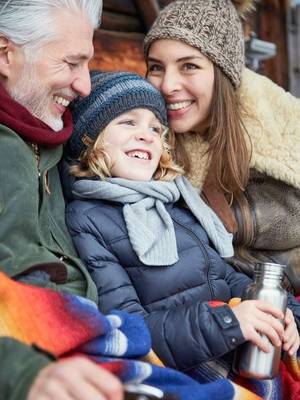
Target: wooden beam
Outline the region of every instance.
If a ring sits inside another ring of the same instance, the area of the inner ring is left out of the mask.
[[[104,11],[102,16],[101,23],[101,29],[116,31],[131,32],[144,32],[144,27],[142,21],[138,20],[138,15],[134,16]]]
[[[109,11],[130,15],[136,15],[137,14],[135,5],[132,0],[103,0],[103,10],[105,11]]]
[[[145,5],[145,0],[134,0],[134,2],[141,17],[144,22],[145,26],[147,32],[151,26],[158,15],[160,11],[160,6],[158,2],[158,0],[147,0],[147,5]]]
[[[95,33],[94,38],[95,55],[90,64],[90,69],[99,69],[105,71],[130,71],[139,73],[141,75],[145,75],[146,69],[143,54],[143,44],[144,34],[138,33],[130,33],[106,31],[102,29],[98,29]]]
[[[260,39],[275,43],[277,47],[277,55],[272,59],[264,61],[263,64],[262,72],[269,77],[279,85],[288,90],[288,65],[287,42],[286,31],[287,33],[286,18],[286,7],[285,0],[265,0],[257,4],[257,12],[259,29],[257,34]]]

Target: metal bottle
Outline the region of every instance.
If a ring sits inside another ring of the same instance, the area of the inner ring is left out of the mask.
[[[234,370],[242,376],[259,379],[270,379],[274,377],[278,374],[281,355],[281,347],[275,347],[264,334],[260,336],[267,342],[272,351],[266,353],[261,350],[255,345],[248,341],[238,348],[235,355]],[[256,263],[254,271],[254,282],[247,287],[242,300],[262,300],[272,304],[275,307],[279,309],[285,314],[287,305],[287,293],[283,288],[281,284],[283,280],[285,265],[269,263]]]

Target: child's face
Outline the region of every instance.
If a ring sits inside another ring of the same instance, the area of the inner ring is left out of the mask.
[[[151,180],[158,166],[163,150],[162,137],[163,127],[155,115],[150,110],[139,108],[127,112],[114,119],[105,129],[103,133],[104,145],[105,149],[111,158],[113,165],[111,172],[112,177],[118,177],[132,180],[147,181]]]

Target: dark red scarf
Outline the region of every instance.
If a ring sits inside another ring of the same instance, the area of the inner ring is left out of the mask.
[[[17,102],[13,100],[1,84],[0,85],[0,124],[5,125],[20,135],[24,140],[41,145],[51,146],[56,146],[65,143],[71,135],[73,127],[71,112],[67,109],[63,116],[64,127],[61,131],[56,132],[40,120],[32,115],[29,111]]]

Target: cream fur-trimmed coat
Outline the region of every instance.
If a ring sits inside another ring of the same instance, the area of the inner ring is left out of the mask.
[[[251,212],[254,236],[250,245],[245,250],[257,260],[280,263],[287,266],[286,270],[285,287],[300,296],[300,101],[267,78],[246,69],[243,72],[239,94],[245,110],[244,121],[252,143],[251,178],[245,192]],[[206,153],[208,145],[199,134],[185,134],[184,141],[191,163],[191,172],[188,176],[193,184],[200,192],[209,167],[209,161]],[[247,261],[237,254],[229,261],[238,269],[252,276],[253,261]],[[243,223],[240,213],[234,210],[239,231],[243,231]]]
[[[244,122],[252,142],[252,157],[250,167],[267,175],[300,189],[300,100],[284,90],[269,79],[250,70],[245,68],[243,72],[241,85],[238,92],[247,114],[244,118]],[[192,170],[189,177],[194,186],[201,190],[208,168],[208,158],[205,153],[209,145],[197,134],[186,134],[185,139],[185,145],[191,160]]]

